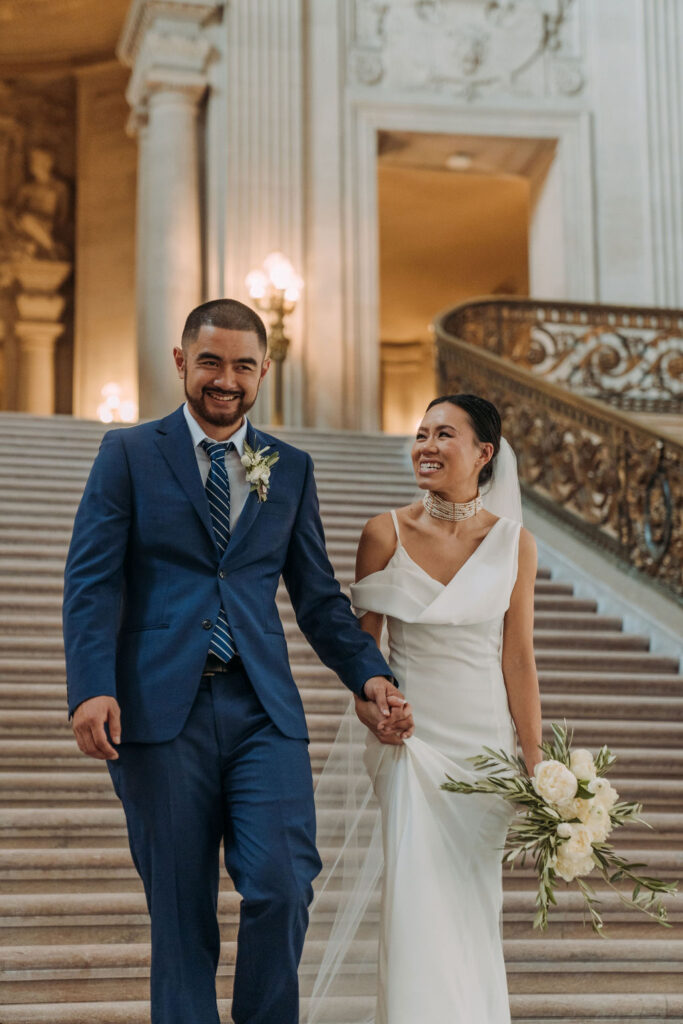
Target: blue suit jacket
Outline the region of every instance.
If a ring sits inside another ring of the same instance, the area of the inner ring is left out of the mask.
[[[66,567],[63,615],[67,671],[69,714],[85,699],[102,694],[118,698],[122,713],[122,741],[162,742],[180,733],[196,695],[212,634],[206,622],[215,623],[222,602],[248,676],[267,713],[285,735],[296,738],[308,737],[303,707],[290,670],[285,638],[274,599],[281,575],[284,579],[301,629],[319,656],[357,694],[370,676],[391,674],[373,640],[361,630],[336,580],[327,556],[310,455],[248,426],[247,443],[271,446],[281,456],[272,470],[267,502],[259,504],[255,492],[250,493],[222,557],[215,543],[207,499],[182,407],[164,419],[106,433],[94,463],[77,513]]]

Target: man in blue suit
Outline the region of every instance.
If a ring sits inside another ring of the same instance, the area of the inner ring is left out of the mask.
[[[144,884],[152,930],[151,1004],[153,1024],[218,1024],[215,981],[220,945],[217,917],[219,843],[223,840],[226,866],[242,899],[232,1009],[236,1024],[294,1024],[298,1019],[297,969],[307,925],[312,882],[319,871],[307,730],[302,704],[290,670],[285,639],[274,599],[283,576],[301,629],[323,662],[335,671],[350,690],[369,701],[366,715],[383,741],[397,743],[413,724],[391,679],[390,670],[371,638],[360,629],[327,559],[310,455],[254,429],[246,417],[268,368],[265,325],[251,309],[233,300],[216,300],[191,312],[174,357],[185,386],[186,404],[164,419],[105,434],[76,517],[65,574],[64,627],[70,717],[81,751],[106,761],[125,811],[132,857]],[[240,456],[263,448],[278,459],[268,472],[261,455],[252,489]]]

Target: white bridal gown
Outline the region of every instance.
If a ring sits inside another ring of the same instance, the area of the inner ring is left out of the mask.
[[[453,794],[439,789],[447,774],[456,779],[472,778],[473,768],[466,760],[486,746],[515,753],[516,741],[501,668],[502,626],[517,574],[520,522],[502,516],[447,586],[430,577],[409,555],[400,542],[386,567],[351,587],[356,612],[373,611],[387,616],[391,668],[414,713],[415,734],[400,747],[382,745],[362,727],[359,734],[348,716],[336,744],[341,755],[325,773],[317,790],[321,801],[319,842],[322,850],[331,842],[333,796],[345,785],[344,825],[334,865],[327,867],[312,915],[312,946],[322,933],[320,922],[330,918],[322,964],[312,972],[309,952],[307,992],[311,993],[311,973],[316,973],[306,1020],[384,1024],[509,1024],[510,1014],[500,928],[502,900],[501,853],[511,816],[510,807],[499,797]],[[367,773],[363,783],[357,769],[362,757]],[[369,794],[368,774],[375,791]]]

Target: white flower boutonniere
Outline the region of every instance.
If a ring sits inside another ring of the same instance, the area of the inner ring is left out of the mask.
[[[279,459],[279,453],[275,452],[269,455],[264,454],[269,451],[269,447],[253,449],[245,441],[244,446],[244,453],[241,458],[242,465],[246,468],[246,479],[251,485],[251,491],[256,491],[259,502],[265,502],[268,496],[271,468]]]

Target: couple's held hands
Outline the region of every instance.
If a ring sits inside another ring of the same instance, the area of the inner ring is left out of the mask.
[[[376,737],[380,742],[390,745],[399,745],[413,734],[414,726],[411,707],[391,681],[383,677],[373,677],[365,683],[364,693],[368,700],[357,697],[355,701],[357,717]]]
[[[75,709],[72,718],[72,727],[79,749],[88,756],[102,760],[116,760],[120,756],[108,740],[105,728],[107,724],[112,742],[119,745],[121,738],[120,713],[119,705],[115,698],[104,696],[97,696],[84,701]]]

